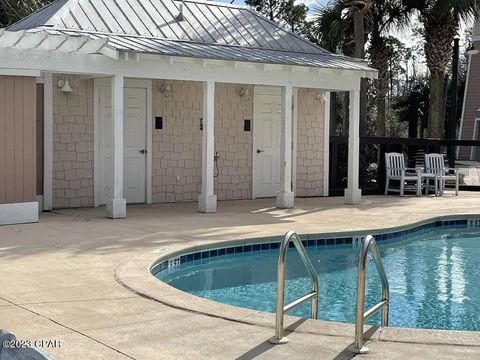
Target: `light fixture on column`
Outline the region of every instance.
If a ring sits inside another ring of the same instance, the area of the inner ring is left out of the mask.
[[[162,95],[166,97],[170,97],[172,94],[172,88],[170,84],[163,84],[160,88],[159,90]]]
[[[71,87],[68,79],[63,80],[63,79],[59,80],[58,80],[57,84],[58,88],[60,88],[63,93],[67,94],[72,92],[73,91]]]
[[[321,103],[321,104],[325,104],[325,103],[327,100],[326,96],[324,92],[317,92],[315,95],[315,99]]]
[[[244,100],[249,100],[250,98],[250,90],[247,88],[241,88],[239,93],[240,97]]]

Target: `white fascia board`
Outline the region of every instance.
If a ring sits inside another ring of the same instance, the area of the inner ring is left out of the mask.
[[[359,90],[359,79],[364,76],[363,72],[335,71],[326,69],[316,73],[308,72],[285,72],[282,65],[270,65],[266,67],[251,63],[237,63],[237,67],[232,69],[227,63],[221,64],[200,64],[195,62],[181,63],[178,58],[172,63],[170,58],[159,56],[140,56],[139,62],[126,61],[96,54],[68,53],[52,51],[6,49],[0,49],[0,68],[17,69],[34,69],[56,73],[102,75],[107,76],[122,74],[127,77],[173,80],[202,81],[213,80],[217,82],[275,86],[289,86],[331,90],[332,91],[346,91]]]
[[[9,49],[0,49],[0,72],[2,68],[17,69],[37,69],[41,71],[45,71],[55,73],[82,74],[89,74],[114,75],[116,72],[116,64],[114,60],[103,55],[75,53],[67,53],[56,51],[26,50]]]
[[[270,72],[311,73],[323,75],[333,75],[342,77],[346,76],[356,78],[369,78],[376,79],[378,74],[374,69],[370,71],[364,70],[356,70],[329,68],[323,68],[294,65],[273,64],[257,63],[251,62],[199,59],[176,56],[161,56],[149,54],[139,54],[140,59],[145,61],[162,62],[167,62],[170,64],[194,64],[196,63],[209,66],[213,69],[217,69],[219,67],[225,67],[237,69],[246,69],[250,72],[253,70],[264,72]]]
[[[0,75],[9,76],[22,76],[35,77],[39,77],[41,76],[41,72],[40,70],[26,69],[16,69],[4,68],[0,67]]]
[[[38,222],[38,202],[27,202],[25,203],[20,203],[0,204],[0,225],[6,225]]]
[[[362,76],[358,74],[353,75],[347,74],[338,75],[333,72],[323,72],[314,76],[308,72],[303,73],[299,72],[289,72],[283,71],[283,66],[276,66],[276,65],[265,67],[250,63],[238,65],[234,69],[226,64],[216,65],[209,64],[205,67],[197,63],[182,63],[175,60],[173,63],[164,61],[159,57],[154,59],[141,57],[140,63],[119,62],[117,68],[122,73],[127,77],[152,78],[170,80],[204,81],[213,80],[217,82],[279,86],[291,85],[289,86],[323,89],[330,89],[336,91],[342,91],[359,90],[359,80]]]

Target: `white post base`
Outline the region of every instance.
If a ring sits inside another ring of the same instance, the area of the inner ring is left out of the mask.
[[[354,205],[362,204],[361,203],[361,195],[362,197],[361,189],[353,189],[347,188],[346,190],[345,188],[344,198],[345,204]]]
[[[217,210],[217,196],[215,195],[208,195],[200,194],[198,200],[198,211],[204,213],[215,213]]]
[[[276,207],[279,208],[287,209],[295,207],[294,206],[294,193],[290,191],[287,192],[281,191],[277,193],[276,203]]]
[[[126,200],[124,199],[108,199],[106,202],[106,207],[107,217],[113,219],[127,218],[126,217]]]

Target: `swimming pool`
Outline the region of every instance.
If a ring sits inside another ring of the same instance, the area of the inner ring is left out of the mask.
[[[414,228],[386,234],[377,234],[376,238],[390,285],[390,326],[435,329],[468,330],[480,331],[480,278],[477,273],[480,263],[480,222],[473,220],[458,219],[430,222]],[[176,288],[204,298],[232,305],[268,312],[275,312],[276,275],[279,241],[240,245],[185,254],[157,262],[150,270],[159,279]],[[335,238],[323,238],[319,235],[306,236],[303,242],[319,276],[319,319],[341,322],[353,323],[355,316],[355,298],[358,258],[358,236],[343,235]],[[287,266],[286,303],[308,291],[310,287],[310,279],[296,251],[289,251]],[[366,307],[370,306],[379,300],[381,292],[380,282],[371,260],[367,266]],[[292,310],[290,314],[309,317],[309,303]],[[370,319],[370,323],[378,322],[378,316]]]

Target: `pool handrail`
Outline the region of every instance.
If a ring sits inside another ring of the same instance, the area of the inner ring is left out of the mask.
[[[318,311],[318,277],[314,267],[310,259],[307,254],[305,249],[298,234],[293,231],[288,231],[284,236],[280,244],[277,271],[277,289],[276,312],[275,336],[269,339],[269,342],[273,344],[283,344],[288,342],[288,338],[284,336],[284,316],[285,312],[301,304],[306,301],[311,299],[311,318],[316,320]],[[312,284],[312,290],[303,296],[286,305],[284,304],[285,300],[285,270],[287,255],[287,251],[292,241],[299,254],[301,259],[310,275]]]
[[[381,324],[382,328],[388,326],[389,306],[389,285],[375,239],[371,234],[362,239],[360,250],[358,269],[356,305],[355,340],[355,342],[348,349],[352,352],[358,354],[368,353],[369,349],[364,344],[364,322],[382,308]],[[365,312],[365,293],[366,271],[367,255],[370,250],[378,273],[382,284],[382,299]]]

